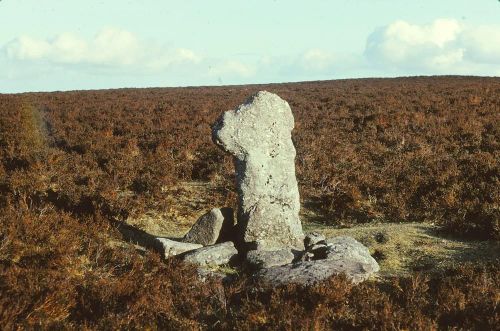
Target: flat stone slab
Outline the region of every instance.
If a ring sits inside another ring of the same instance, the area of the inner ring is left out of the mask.
[[[264,283],[268,285],[275,286],[283,285],[291,283],[295,283],[303,285],[311,285],[324,280],[334,275],[343,273],[354,283],[362,282],[379,271],[379,265],[371,255],[366,247],[351,237],[335,237],[326,240],[328,245],[321,247],[321,252],[315,249],[313,261],[304,261],[277,267],[273,267],[259,271],[255,276]],[[320,254],[324,256],[317,256]]]
[[[253,250],[248,252],[246,258],[246,262],[251,268],[258,269],[267,268],[289,264],[294,260],[295,256],[290,249],[282,249],[275,251],[271,251]]]
[[[353,283],[359,283],[367,279],[376,272],[371,266],[355,261],[325,260],[310,261],[298,262],[291,264],[263,269],[258,272],[255,277],[264,284],[272,287],[290,284],[292,283],[309,286],[325,280],[332,276],[344,273]]]
[[[371,255],[368,248],[362,244],[358,241],[351,237],[345,236],[336,236],[338,237],[333,237],[326,240],[327,244],[327,247],[325,251],[325,256],[319,258],[323,258],[331,260],[348,261],[358,261],[366,265],[370,265],[372,270],[378,271],[379,269],[378,263],[376,261]],[[317,258],[316,253],[314,258]]]
[[[183,261],[195,264],[199,266],[216,266],[225,264],[229,264],[233,261],[238,258],[238,253],[232,241],[204,247],[203,247],[187,253],[183,255]]]
[[[155,244],[163,253],[165,258],[171,257],[177,255],[193,250],[203,247],[202,245],[182,242],[172,240],[167,238],[157,237],[155,240]]]
[[[204,246],[211,245],[215,244],[218,239],[222,229],[224,221],[224,216],[219,208],[213,208],[211,211],[201,216],[184,237],[182,241],[190,243],[200,244]]]

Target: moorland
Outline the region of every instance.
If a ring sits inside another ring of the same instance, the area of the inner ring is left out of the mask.
[[[330,329],[494,329],[500,319],[500,78],[446,76],[384,79],[362,79],[242,86],[130,89],[11,94],[0,94],[0,326],[4,329],[30,328],[57,329]],[[296,167],[302,206],[301,217],[305,230],[353,236],[368,246],[382,268],[379,277],[354,287],[341,275],[312,287],[291,286],[266,290],[243,275],[229,285],[216,280],[198,281],[196,269],[174,259],[166,260],[157,252],[124,235],[124,226],[154,235],[180,236],[210,207],[236,207],[232,159],[211,142],[211,125],[221,113],[242,103],[249,95],[260,90],[269,90],[289,102],[296,120],[292,137],[297,150]]]

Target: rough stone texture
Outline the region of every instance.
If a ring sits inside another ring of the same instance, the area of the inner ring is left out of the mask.
[[[178,255],[185,252],[201,248],[203,246],[199,244],[188,243],[180,242],[164,238],[159,237],[155,239],[156,245],[163,253],[166,258],[173,256]]]
[[[325,236],[315,232],[314,232],[306,235],[304,241],[305,247],[308,248],[315,245],[319,243],[323,243],[325,240]]]
[[[367,248],[356,240],[350,237],[335,237],[326,240],[328,244],[314,251],[314,261],[305,261],[279,267],[274,267],[262,270],[255,276],[266,284],[274,286],[282,285],[290,283],[296,283],[306,285],[310,285],[320,281],[324,280],[333,275],[343,273],[356,284],[365,280],[375,273],[379,271],[379,267],[377,263],[371,256]],[[317,256],[321,254],[325,256]]]
[[[248,265],[252,268],[257,269],[268,268],[276,266],[281,266],[286,264],[290,264],[294,260],[295,256],[290,249],[283,249],[276,251],[272,251],[252,250],[247,253],[246,261]]]
[[[209,246],[203,247],[187,253],[183,256],[183,260],[187,262],[195,264],[201,266],[214,266],[219,265],[228,264],[236,259],[238,252],[232,242],[227,242]]]
[[[327,239],[327,247],[324,258],[329,260],[342,261],[353,261],[361,263],[365,266],[365,269],[375,272],[379,271],[379,266],[375,259],[370,254],[368,248],[353,238],[346,236],[339,236]]]
[[[299,217],[300,202],[294,164],[296,152],[291,139],[291,132],[294,126],[294,119],[288,103],[276,95],[265,91],[261,91],[254,95],[238,108],[224,113],[213,126],[213,139],[215,143],[235,157],[237,188],[239,198],[238,225],[241,232],[241,240],[245,243],[264,242],[270,246],[303,248],[304,235]]]
[[[256,275],[257,279],[269,286],[278,286],[293,283],[304,285],[311,285],[324,280],[334,275],[344,273],[354,283],[359,283],[370,277],[376,271],[371,269],[371,265],[366,265],[358,261],[328,260],[317,260],[313,261],[305,261],[287,265],[268,268],[260,270]]]
[[[201,216],[184,237],[183,240],[184,242],[200,244],[204,246],[215,244],[220,235],[221,231],[224,221],[224,216],[219,208],[213,208],[211,211]]]

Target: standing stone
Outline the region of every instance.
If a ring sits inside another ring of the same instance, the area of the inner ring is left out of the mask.
[[[225,151],[231,153],[235,158],[237,189],[239,197],[238,224],[241,240],[246,244],[265,246],[275,248],[292,247],[302,249],[304,236],[299,216],[300,203],[299,194],[295,173],[295,150],[291,137],[291,132],[294,126],[294,119],[288,103],[276,95],[265,91],[261,91],[254,95],[243,104],[236,109],[225,112],[213,126],[213,141]]]

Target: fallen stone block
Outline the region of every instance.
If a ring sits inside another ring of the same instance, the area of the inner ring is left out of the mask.
[[[186,262],[192,263],[201,266],[214,266],[218,265],[229,264],[236,260],[238,256],[238,252],[232,242],[223,243],[202,247],[184,254],[182,258]]]
[[[280,249],[282,250],[273,251],[253,250],[248,252],[246,258],[246,262],[250,268],[257,269],[268,268],[292,263],[295,257],[294,253],[289,249]]]
[[[327,260],[310,261],[298,262],[291,264],[263,269],[254,276],[265,285],[273,287],[292,283],[309,286],[325,280],[334,275],[344,274],[354,283],[359,283],[367,279],[377,271],[371,264],[367,264],[357,261]]]
[[[357,261],[367,266],[372,270],[378,271],[379,267],[377,262],[371,255],[367,247],[351,237],[345,236],[340,236],[327,239],[327,245],[324,253],[325,255],[323,259],[345,261]]]
[[[225,220],[224,216],[220,208],[213,208],[211,211],[201,216],[184,237],[182,241],[189,243],[201,244],[202,246],[212,245],[216,243],[221,233]]]
[[[354,238],[341,236],[332,238],[325,240],[329,244],[320,247],[314,251],[314,261],[303,261],[278,267],[272,267],[267,269],[263,269],[256,274],[257,279],[261,280],[265,284],[273,286],[283,285],[291,283],[295,283],[303,285],[311,285],[337,274],[344,274],[354,283],[362,282],[379,271],[379,265],[370,254],[368,249]]]
[[[182,242],[176,241],[170,239],[158,237],[155,239],[156,245],[160,251],[162,251],[166,259],[167,258],[173,256],[203,247],[202,245]]]

